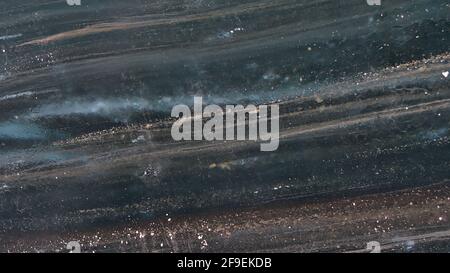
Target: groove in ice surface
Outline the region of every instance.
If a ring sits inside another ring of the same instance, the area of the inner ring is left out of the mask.
[[[0,40],[4,40],[3,41],[17,38],[22,37],[22,34],[15,34],[13,35],[8,35],[0,36]]]

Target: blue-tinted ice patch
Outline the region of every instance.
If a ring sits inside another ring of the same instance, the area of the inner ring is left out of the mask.
[[[448,128],[439,128],[441,129],[430,130],[422,132],[419,135],[420,138],[426,140],[434,140],[442,137],[447,135],[448,133]]]
[[[47,137],[46,131],[38,126],[30,123],[8,122],[0,123],[0,138],[14,139],[25,140],[41,140]]]

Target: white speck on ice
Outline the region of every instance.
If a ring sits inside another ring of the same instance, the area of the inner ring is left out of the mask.
[[[446,71],[442,72],[442,74],[446,79],[449,75],[449,71]]]

